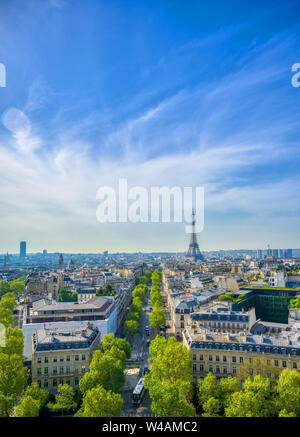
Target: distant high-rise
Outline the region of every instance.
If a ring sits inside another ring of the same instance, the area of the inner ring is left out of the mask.
[[[262,250],[260,249],[258,249],[257,252],[257,259],[260,259],[261,260],[263,256],[262,254]]]
[[[20,257],[26,257],[26,241],[21,241],[20,244]]]
[[[285,249],[284,252],[284,258],[288,259],[293,258],[293,253],[292,249]]]
[[[272,256],[272,252],[270,248],[270,246],[268,243],[267,250],[267,257],[271,257]]]
[[[47,250],[45,248],[43,251],[43,255],[47,255]]]
[[[64,261],[63,256],[61,253],[59,256],[59,268],[62,269],[64,268]]]
[[[277,249],[272,249],[272,257],[276,259],[280,258],[279,257],[279,250]]]
[[[195,226],[196,221],[195,217],[195,213],[193,210],[192,215],[192,229],[191,238],[188,251],[185,257],[188,258],[192,259],[194,261],[204,261],[204,258],[199,248],[196,237]]]
[[[3,268],[6,268],[7,264],[7,261],[8,253],[4,255],[3,264]]]

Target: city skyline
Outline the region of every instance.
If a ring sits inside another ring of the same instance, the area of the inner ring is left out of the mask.
[[[168,2],[156,0],[150,3],[133,1],[130,5],[114,0],[109,2],[91,0],[87,5],[76,0],[71,4],[61,0],[12,2],[0,4],[0,62],[6,67],[6,86],[0,88],[0,190],[1,212],[0,253],[17,253],[19,241],[28,241],[28,252],[47,250],[68,253],[129,252],[186,252],[190,236],[184,233],[184,223],[99,223],[96,218],[97,191],[100,186],[116,186],[120,178],[127,178],[129,186],[182,186],[205,186],[204,230],[196,236],[201,251],[246,247],[250,249],[300,247],[299,224],[299,135],[300,88],[291,86],[292,66],[299,61],[299,5],[295,2],[252,2],[248,4],[214,1],[209,4],[191,3],[188,8],[180,1]]]

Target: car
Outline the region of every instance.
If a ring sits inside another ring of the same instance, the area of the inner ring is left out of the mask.
[[[151,342],[150,343],[150,339],[148,339],[147,342],[147,347],[149,347]]]

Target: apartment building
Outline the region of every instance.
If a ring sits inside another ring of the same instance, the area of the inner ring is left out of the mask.
[[[203,328],[194,322],[183,331],[183,343],[187,348],[191,350],[193,363],[193,377],[195,381],[202,379],[210,372],[216,375],[218,379],[222,377],[235,376],[242,382],[248,377],[253,375],[260,374],[273,380],[277,378],[282,370],[286,368],[300,370],[300,330],[299,326],[290,331],[284,331],[278,336],[253,335],[241,332],[235,334],[219,332],[215,332]]]
[[[32,337],[32,382],[38,382],[39,387],[47,390],[51,393],[56,393],[59,384],[69,384],[77,392],[79,389],[79,380],[89,368],[89,365],[92,358],[93,351],[100,348],[100,332],[98,328],[92,324],[88,324],[88,326],[75,329],[66,327],[63,329],[44,329],[36,330]]]
[[[97,296],[86,302],[78,303],[59,303],[53,302],[47,299],[41,299],[33,303],[25,308],[24,313],[23,327],[22,327],[24,338],[24,354],[26,361],[30,361],[32,352],[31,345],[32,337],[36,330],[42,330],[45,328],[52,329],[56,328],[61,329],[75,329],[86,326],[90,322],[98,328],[102,337],[109,333],[115,333],[117,328],[117,311],[114,297],[107,297]]]

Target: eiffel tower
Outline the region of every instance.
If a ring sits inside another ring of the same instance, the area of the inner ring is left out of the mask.
[[[196,237],[195,226],[196,221],[195,217],[195,213],[193,210],[192,215],[192,230],[190,242],[188,251],[185,257],[186,258],[191,259],[194,261],[204,261],[204,258],[199,248]]]

